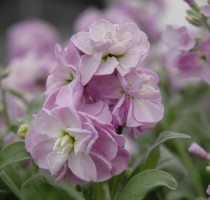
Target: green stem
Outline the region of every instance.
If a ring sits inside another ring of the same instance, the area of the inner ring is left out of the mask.
[[[210,26],[207,21],[206,17],[202,16],[201,15],[201,19],[204,25],[208,30],[210,33]]]
[[[0,87],[2,99],[2,104],[3,108],[2,112],[3,110],[3,114],[5,121],[5,122],[7,126],[8,129],[10,125],[10,121],[8,112],[6,98],[6,94],[4,89],[2,85],[2,80],[0,80]]]
[[[196,191],[197,195],[200,196],[205,197],[205,194],[200,177],[197,170],[196,170],[192,161],[188,153],[183,145],[183,143],[179,140],[175,140],[175,144],[178,152],[179,153],[181,158],[189,173]]]
[[[12,191],[20,200],[21,198],[20,199],[21,195],[19,189],[16,185],[12,180],[9,175],[8,175],[6,171],[2,170],[1,169],[0,175],[2,179]]]
[[[117,177],[116,175],[113,179],[113,181],[111,185],[109,186],[111,186],[110,191],[111,200],[114,200],[115,199],[116,191],[117,181]]]
[[[94,199],[95,200],[103,200],[104,199],[103,184],[104,183],[94,183],[93,185]]]

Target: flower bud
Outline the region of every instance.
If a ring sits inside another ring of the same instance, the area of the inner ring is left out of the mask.
[[[203,159],[207,160],[208,158],[208,154],[201,146],[196,143],[192,143],[190,147],[188,149],[189,152]]]
[[[30,128],[31,127],[27,124],[22,124],[19,128],[17,133],[18,133],[19,138],[24,139],[25,139],[26,136]]]
[[[202,25],[202,23],[198,18],[191,16],[187,16],[186,19],[189,23],[195,26],[199,26],[198,27]]]

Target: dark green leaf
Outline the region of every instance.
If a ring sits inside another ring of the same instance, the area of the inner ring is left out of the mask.
[[[169,131],[165,131],[161,133],[154,144],[153,144],[149,150],[143,158],[143,159],[140,163],[140,165],[138,162],[136,169],[133,171],[132,176],[136,174],[142,170],[144,169],[148,169],[155,168],[158,162],[159,156],[159,146],[163,143],[169,140],[174,139],[187,139],[191,138],[191,137],[185,134],[178,133]]]
[[[0,170],[6,166],[12,163],[28,159],[30,158],[30,155],[27,151],[26,153],[25,147],[23,142],[16,142],[11,144],[0,151]]]
[[[151,170],[146,170],[136,175],[131,179],[130,180],[124,188],[121,193],[119,200],[143,200],[147,193],[156,188],[160,186],[165,186],[171,189],[175,190],[177,186],[177,183],[175,179],[169,174],[163,171],[154,169],[149,169]]]
[[[22,200],[67,200],[66,196],[60,191],[51,185],[39,174],[31,177],[23,184],[21,190],[21,194]]]

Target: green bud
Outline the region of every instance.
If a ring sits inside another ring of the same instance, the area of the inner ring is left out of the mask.
[[[30,128],[31,127],[27,124],[22,124],[19,128],[17,133],[18,133],[19,138],[24,139],[25,139],[26,136]]]
[[[210,173],[210,166],[207,166],[206,169],[207,172]]]
[[[197,18],[192,16],[187,16],[186,19],[188,22],[195,26],[199,26],[197,27],[202,26],[202,22]]]
[[[125,176],[128,177],[130,176],[132,172],[131,168],[128,168],[125,172]]]
[[[9,75],[10,71],[7,69],[5,70],[0,71],[0,79],[4,79],[5,78]]]

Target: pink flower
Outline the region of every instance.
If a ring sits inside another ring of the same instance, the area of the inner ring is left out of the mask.
[[[208,154],[201,146],[196,143],[192,143],[188,149],[189,152],[195,155],[196,155],[201,158],[207,160],[209,156],[208,155]]]
[[[195,46],[195,39],[191,36],[186,27],[183,26],[169,25],[166,28],[166,30],[163,35],[162,37],[163,41],[170,49],[174,49],[182,51],[187,51],[191,49]]]
[[[132,71],[124,77],[120,77],[124,91],[124,93],[121,98],[115,106],[113,110],[113,114],[117,120],[119,125],[130,127],[153,126],[163,118],[164,110],[163,106],[161,103],[161,99],[160,92],[157,85],[158,83],[158,76],[152,71],[148,69],[142,68],[138,68]]]
[[[102,13],[100,10],[94,7],[90,7],[88,8],[78,17],[77,18],[74,23],[73,28],[73,29],[75,32],[88,31],[89,27],[89,25],[95,22],[95,21],[100,19],[104,17],[101,17]]]
[[[201,9],[201,13],[205,16],[209,18],[210,18],[210,5],[204,5],[206,6],[202,6]]]
[[[26,138],[26,148],[31,154],[36,163],[40,168],[49,170],[52,175],[57,177],[57,181],[65,177],[76,183],[87,182],[92,181],[97,182],[106,180],[120,173],[127,168],[128,162],[128,152],[124,149],[125,139],[114,132],[112,125],[102,123],[92,118],[90,118],[83,112],[76,113],[76,111],[67,107],[61,107],[50,110],[43,109],[34,117],[32,128]]]
[[[81,75],[81,81],[83,85],[86,85],[94,75],[105,75],[112,74],[115,69],[123,76],[130,72],[138,63],[144,60],[148,53],[149,47],[149,43],[146,35],[138,29],[137,25],[133,23],[113,24],[105,20],[99,20],[92,24],[89,28],[89,32],[80,32],[72,36],[71,40],[76,47],[85,54],[81,56],[81,62],[79,67]]]
[[[94,100],[99,101],[97,100],[102,100],[106,102],[111,106],[117,103],[117,101],[121,98],[123,89],[117,75],[113,74],[109,75],[101,76],[94,76],[90,81],[87,86],[87,92]]]
[[[5,87],[12,88],[24,92],[26,92],[29,97],[29,98],[34,97],[37,93],[42,92],[44,92],[46,88],[45,84],[50,71],[55,64],[54,59],[51,59],[53,58],[48,56],[42,57],[40,58],[36,53],[32,52],[21,58],[13,60],[8,67],[10,71],[10,75],[4,80],[4,83]]]
[[[27,21],[20,22],[15,24],[9,29],[7,37],[9,58],[10,61],[14,59],[23,57],[30,52],[34,52],[40,56],[47,55],[45,54],[53,56],[53,52],[54,46],[59,40],[58,34],[54,27],[46,22],[39,20],[25,20]]]
[[[51,99],[50,95],[56,96],[56,100],[52,103],[59,105],[60,106],[75,106],[79,104],[83,92],[83,88],[81,84],[80,83],[80,74],[78,70],[78,68],[80,56],[78,52],[70,42],[65,49],[65,50],[62,49],[60,45],[56,45],[55,49],[55,53],[57,58],[57,65],[52,71],[47,80],[47,89],[46,93],[48,97],[46,97]]]

